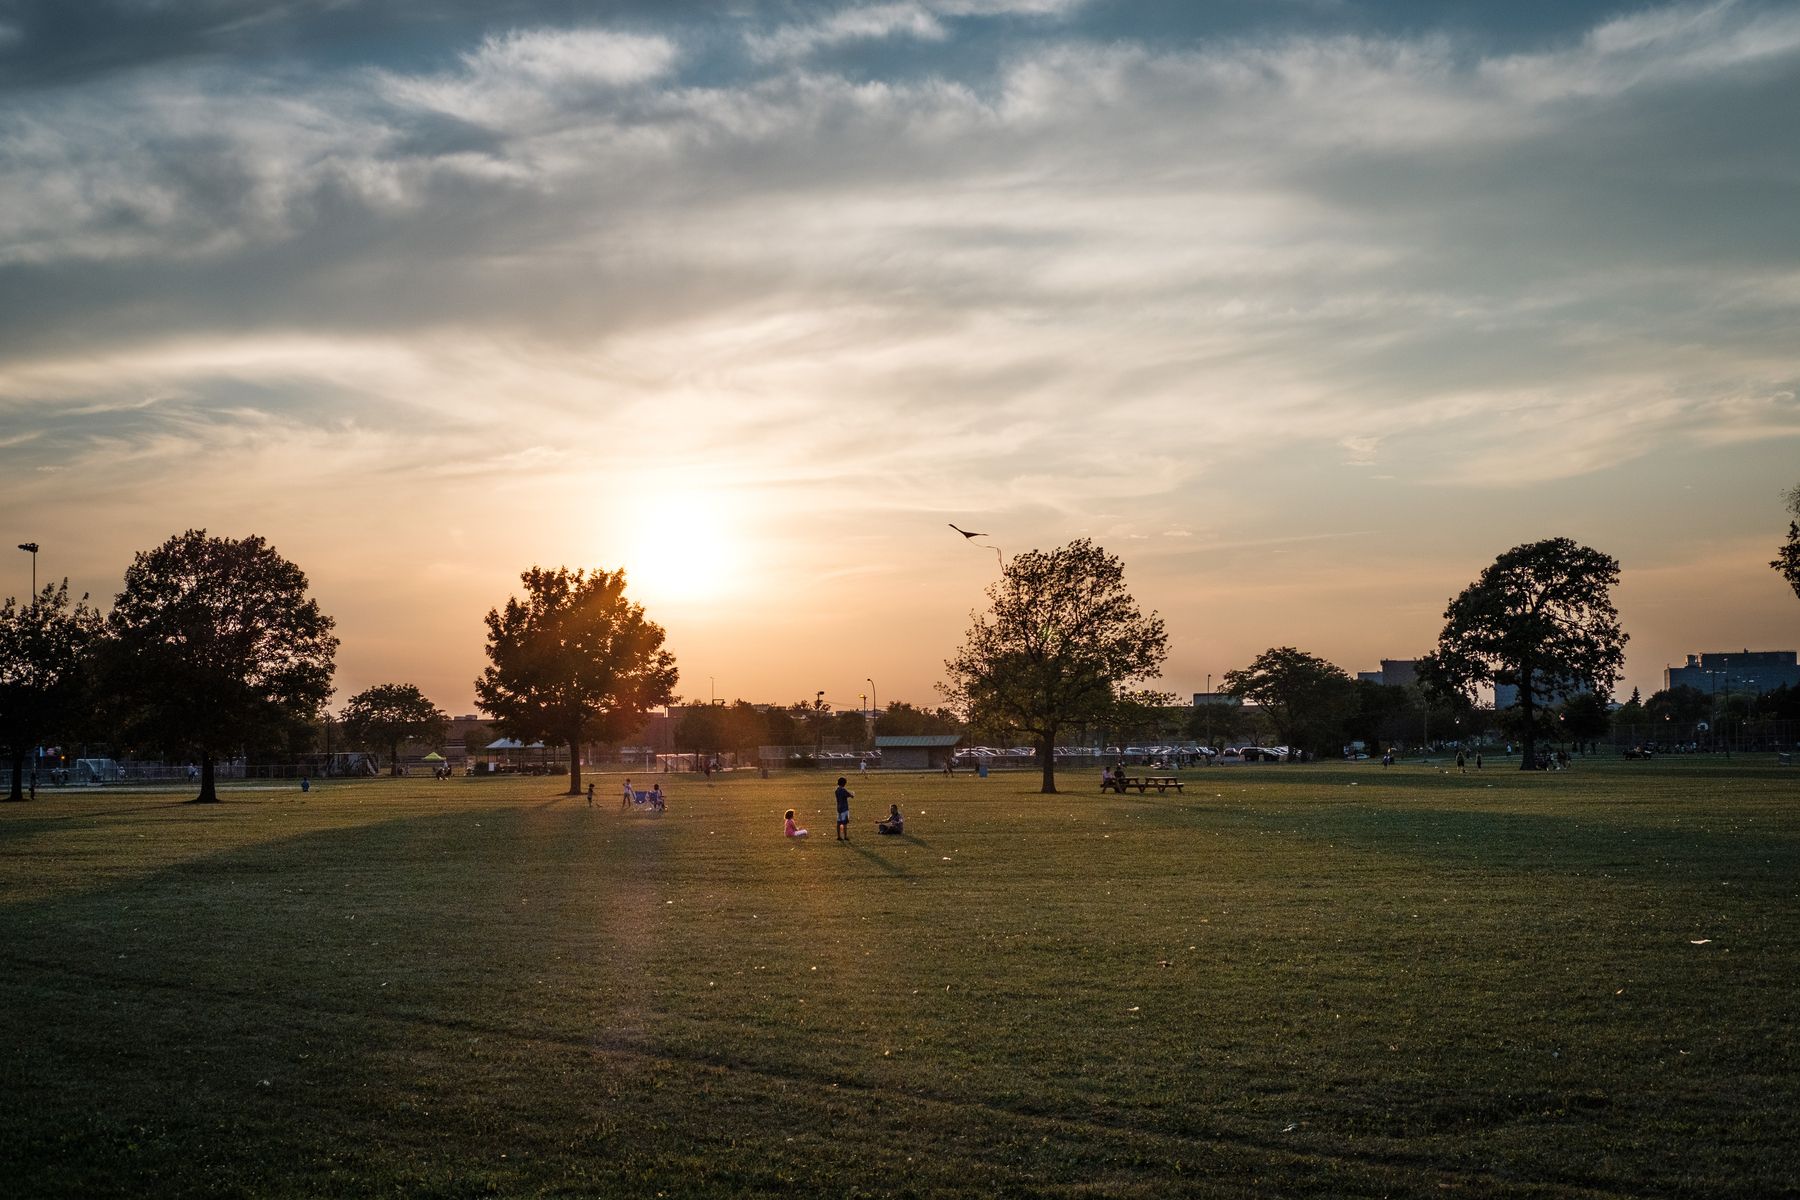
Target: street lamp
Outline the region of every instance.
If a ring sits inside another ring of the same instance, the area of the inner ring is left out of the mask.
[[[40,548],[38,543],[34,542],[18,544],[17,548],[30,554],[32,563],[32,604],[35,605],[37,596],[36,569],[36,557]]]
[[[865,677],[870,686],[871,710],[874,715],[879,716],[879,708],[878,693],[872,677]]]

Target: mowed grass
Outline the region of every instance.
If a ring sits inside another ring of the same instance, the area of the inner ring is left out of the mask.
[[[642,1195],[1771,1196],[1800,1194],[1800,1070],[1794,1045],[1800,964],[1800,772],[1748,761],[1594,765],[1552,776],[1380,766],[1217,768],[1189,773],[1186,795],[1100,796],[1084,771],[1044,798],[1029,776],[856,778],[852,844],[833,842],[829,776],[674,778],[666,817],[618,812],[615,776],[602,776],[593,809],[544,780],[383,781],[230,792],[221,806],[188,806],[171,794],[88,791],[0,809],[0,1191],[7,1195]],[[909,836],[878,839],[871,825],[895,801],[907,812]],[[778,835],[788,806],[814,834],[799,846]]]

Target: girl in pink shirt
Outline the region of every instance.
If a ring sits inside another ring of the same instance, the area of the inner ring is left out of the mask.
[[[794,810],[787,810],[785,816],[785,823],[784,832],[786,837],[793,838],[803,838],[808,836],[808,830],[796,826]]]

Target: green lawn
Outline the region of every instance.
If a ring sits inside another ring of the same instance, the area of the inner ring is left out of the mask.
[[[0,808],[0,1195],[851,1195],[1800,1196],[1800,769],[1699,760],[1585,767],[1565,774],[1447,773],[1432,767],[1237,767],[1190,772],[1185,796],[1100,796],[1082,771],[1061,797],[1038,797],[1028,776],[859,778],[853,843],[833,842],[829,777],[674,779],[666,817],[621,814],[604,775],[596,808],[557,796],[555,780],[397,780],[230,792],[221,806],[187,806],[168,794],[88,790]],[[908,814],[908,838],[876,838],[871,825],[896,800]],[[800,846],[778,836],[790,805],[814,833]]]

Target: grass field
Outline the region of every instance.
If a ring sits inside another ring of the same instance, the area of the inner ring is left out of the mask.
[[[1738,760],[1607,764],[1549,776],[1380,766],[1221,768],[1192,772],[1185,796],[1099,796],[1083,772],[1060,798],[1034,795],[1030,777],[858,779],[853,843],[833,842],[829,777],[675,779],[666,817],[621,814],[603,776],[597,808],[557,796],[554,780],[396,780],[232,792],[216,807],[155,793],[83,792],[0,809],[0,1193],[7,1195],[833,1195],[1772,1196],[1800,1194],[1800,771]],[[895,801],[907,812],[908,837],[877,839],[871,825]],[[814,831],[800,846],[778,836],[788,806]]]

